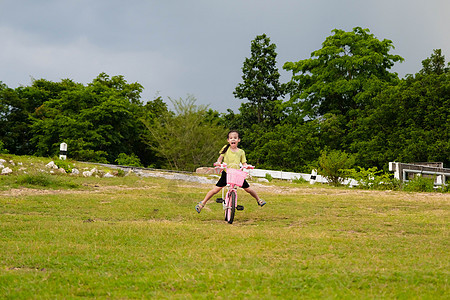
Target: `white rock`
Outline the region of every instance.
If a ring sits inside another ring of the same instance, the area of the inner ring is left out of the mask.
[[[12,173],[12,170],[9,168],[7,167],[1,170],[3,171],[1,173],[2,175],[6,175]]]
[[[88,177],[92,176],[92,173],[89,171],[85,171],[82,173],[84,177]]]
[[[72,174],[77,175],[81,172],[77,169],[75,168],[73,168],[71,172]]]
[[[50,162],[46,165],[46,167],[54,169],[58,169],[58,166],[52,161]]]
[[[112,178],[115,176],[113,175],[112,174],[108,172],[109,173],[104,174],[103,177],[106,178]]]
[[[4,165],[0,163],[0,169],[3,169],[4,167]]]
[[[6,163],[6,160],[2,159],[0,159],[0,163],[3,163],[1,164]]]

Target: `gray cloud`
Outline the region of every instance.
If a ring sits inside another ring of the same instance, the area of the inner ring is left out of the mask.
[[[233,98],[232,92],[241,79],[243,60],[250,55],[250,43],[258,34],[266,33],[277,46],[278,62],[283,81],[287,81],[291,75],[281,69],[284,62],[308,58],[311,52],[321,48],[321,44],[334,28],[349,30],[357,26],[368,28],[380,39],[391,39],[396,47],[393,53],[403,56],[406,61],[393,68],[400,76],[420,71],[422,60],[429,56],[434,48],[441,48],[449,61],[450,42],[446,32],[450,26],[450,22],[444,13],[450,11],[450,2],[442,0],[398,0],[394,1],[346,0],[341,1],[327,0],[310,1],[302,0],[244,0],[214,1],[201,0],[181,1],[158,1],[136,0],[125,1],[48,0],[32,1],[0,0],[0,35],[2,43],[0,50],[0,80],[11,87],[30,84],[30,77],[57,81],[67,77],[82,83],[88,83],[102,71],[112,75],[124,75],[127,81],[141,83],[144,87],[143,100],[153,99],[157,92],[166,99],[170,97],[177,98],[192,94],[198,99],[198,104],[209,104],[211,108],[224,112],[228,108],[236,110],[242,101]]]

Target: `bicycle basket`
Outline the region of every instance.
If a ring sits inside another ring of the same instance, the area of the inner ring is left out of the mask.
[[[243,171],[235,169],[228,168],[226,171],[227,175],[227,183],[236,185],[240,187],[242,187],[244,181],[247,175],[247,173]]]

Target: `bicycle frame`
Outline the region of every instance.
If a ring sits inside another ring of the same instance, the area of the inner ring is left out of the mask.
[[[231,184],[227,184],[227,191],[224,199],[225,192],[222,188],[222,198],[215,200],[219,203],[222,202],[225,214],[225,219],[230,225],[233,222],[236,210],[243,210],[244,208],[243,206],[237,205],[238,196],[237,195],[237,190],[239,186],[234,183],[229,183]],[[214,164],[216,168],[222,170],[227,169],[225,164]],[[255,167],[249,165],[240,168],[241,171],[246,168],[250,169]]]

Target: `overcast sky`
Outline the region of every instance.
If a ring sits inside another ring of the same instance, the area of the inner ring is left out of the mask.
[[[102,72],[106,72],[109,76],[123,75],[128,82],[138,82],[143,85],[142,101],[151,100],[160,94],[167,103],[169,97],[177,99],[192,95],[197,98],[197,104],[206,104],[211,108],[225,113],[228,108],[237,111],[241,103],[232,93],[237,84],[241,82],[242,66],[245,58],[250,56],[250,43],[258,35],[266,33],[277,46],[277,60],[283,83],[290,79],[291,74],[281,69],[286,61],[298,61],[310,57],[311,52],[321,48],[321,44],[334,28],[350,31],[357,26],[367,28],[380,40],[387,39],[392,40],[395,48],[391,53],[400,55],[406,60],[392,69],[402,77],[418,72],[421,68],[421,61],[431,55],[433,49],[442,49],[446,62],[450,61],[450,1],[446,0],[216,0],[0,0],[0,81],[12,88],[30,85],[32,78],[56,81],[67,78],[86,85]]]

